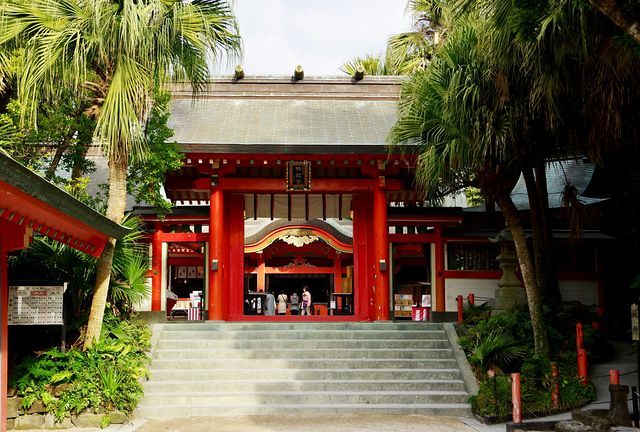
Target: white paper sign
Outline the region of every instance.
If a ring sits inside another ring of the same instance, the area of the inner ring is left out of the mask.
[[[63,325],[63,302],[64,286],[9,286],[8,325]]]

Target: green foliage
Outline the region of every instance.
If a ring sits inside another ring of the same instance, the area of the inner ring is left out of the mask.
[[[533,352],[533,338],[528,311],[522,307],[517,307],[512,310],[478,322],[475,326],[470,327],[464,326],[459,329],[460,343],[476,373],[479,383],[479,393],[470,399],[473,411],[480,416],[490,416],[507,417],[511,411],[511,382],[509,373],[519,372],[521,376],[521,392],[523,412],[539,415],[551,410],[551,391],[553,387],[550,363],[547,358],[535,356]],[[552,354],[558,363],[561,404],[562,408],[570,408],[584,402],[595,398],[593,385],[584,385],[577,379],[575,344],[570,344],[571,340],[575,340],[575,321],[573,321],[573,331],[569,330],[563,334],[551,325],[547,326],[550,333],[560,335],[569,343],[553,345]],[[581,315],[584,311],[576,305],[568,304],[565,309],[567,315],[564,319]],[[495,378],[489,377],[487,372],[491,368],[495,373]]]
[[[133,158],[129,167],[128,178],[128,192],[134,196],[137,203],[144,202],[157,207],[162,211],[170,211],[171,203],[163,197],[162,192],[166,172],[177,169],[182,165],[181,161],[183,156],[177,143],[168,141],[173,135],[173,130],[168,127],[170,92],[162,89],[155,92],[153,107],[145,128],[146,146],[145,151]]]
[[[145,324],[125,321],[119,322],[112,317],[99,342],[85,352],[74,348],[64,353],[55,348],[40,354],[38,357],[29,357],[17,366],[12,377],[12,385],[17,388],[19,396],[23,397],[23,407],[27,408],[39,399],[43,402],[48,412],[52,413],[58,420],[87,410],[95,412],[102,410],[106,412],[117,410],[130,414],[143,394],[140,379],[147,376],[148,352],[150,348],[150,331]]]
[[[511,381],[509,376],[501,373],[492,378],[484,379],[479,382],[479,389],[478,394],[471,397],[469,401],[471,404],[473,412],[481,416],[493,416],[506,417],[511,411]]]
[[[463,314],[464,318],[464,323],[467,325],[473,325],[477,323],[482,320],[490,318],[491,312],[491,308],[488,303],[473,304],[466,302],[464,306]]]
[[[470,207],[476,206],[480,206],[484,204],[484,198],[482,194],[481,190],[475,187],[470,186],[465,189],[465,194],[467,201],[467,205]]]
[[[353,76],[359,66],[362,66],[365,72],[365,75],[392,75],[388,69],[382,56],[374,56],[368,53],[364,58],[360,57],[356,57],[351,60],[344,63],[340,68],[341,71],[349,75]]]
[[[471,365],[485,369],[492,368],[502,370],[508,369],[517,360],[521,359],[526,353],[526,348],[512,336],[504,330],[496,329],[472,341],[467,347],[469,351],[468,359]]]
[[[41,103],[38,109],[37,126],[26,126],[21,123],[20,114],[23,108],[20,101],[15,98],[10,100],[6,108],[6,112],[0,115],[0,128],[5,127],[5,133],[0,135],[0,147],[4,148],[12,157],[34,170],[41,173],[56,184],[65,185],[72,180],[56,176],[56,169],[63,168],[71,173],[76,168],[78,176],[91,171],[94,167],[85,157],[86,152],[92,141],[92,135],[95,128],[95,121],[85,114],[87,104],[68,93],[63,93],[59,98],[48,103]]]

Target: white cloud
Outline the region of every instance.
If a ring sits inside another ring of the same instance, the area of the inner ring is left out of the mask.
[[[242,63],[247,75],[290,75],[297,64],[302,64],[306,75],[340,75],[339,66],[349,59],[370,53],[377,54],[384,51],[388,36],[409,29],[410,18],[405,15],[406,0],[234,0],[234,7],[239,23],[244,51]],[[232,68],[222,68],[228,72]]]

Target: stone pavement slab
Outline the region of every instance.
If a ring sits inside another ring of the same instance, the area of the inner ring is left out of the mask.
[[[135,420],[131,423],[123,425],[112,425],[104,429],[69,429],[70,432],[197,432],[273,432],[277,431],[306,432],[384,432],[391,431],[410,432],[484,432],[464,422],[474,422],[470,419],[450,417],[413,415],[368,415],[364,414],[350,415],[324,415],[320,416],[311,414],[305,417],[295,416],[253,416],[231,417],[195,417],[179,419],[161,420]]]

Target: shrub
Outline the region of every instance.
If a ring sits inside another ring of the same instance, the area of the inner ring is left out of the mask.
[[[150,332],[146,324],[124,321],[120,322],[108,317],[100,342],[85,352],[75,348],[63,353],[57,347],[42,353],[37,357],[28,358],[18,365],[12,378],[12,383],[23,400],[23,407],[28,408],[39,399],[43,402],[48,412],[53,413],[58,420],[87,410],[106,413],[116,410],[128,413],[132,411],[143,394],[140,379],[147,375],[148,352],[150,348]]]
[[[528,310],[524,307],[516,307],[511,311],[489,318],[479,320],[475,326],[462,326],[459,330],[459,341],[479,380],[479,393],[470,399],[473,411],[482,416],[507,417],[511,411],[511,380],[508,372],[519,372],[521,377],[522,412],[539,415],[551,410],[551,392],[553,384],[550,374],[549,359],[534,357],[532,332]],[[575,347],[575,321],[580,319],[587,323],[592,316],[592,309],[569,303],[557,320],[547,321],[547,328],[550,335],[553,358],[559,363],[561,408],[571,408],[595,398],[593,385],[582,385],[577,378]],[[602,345],[598,335],[589,327],[585,326],[585,344],[595,351]],[[494,378],[490,378],[487,373],[488,368],[496,372]]]

